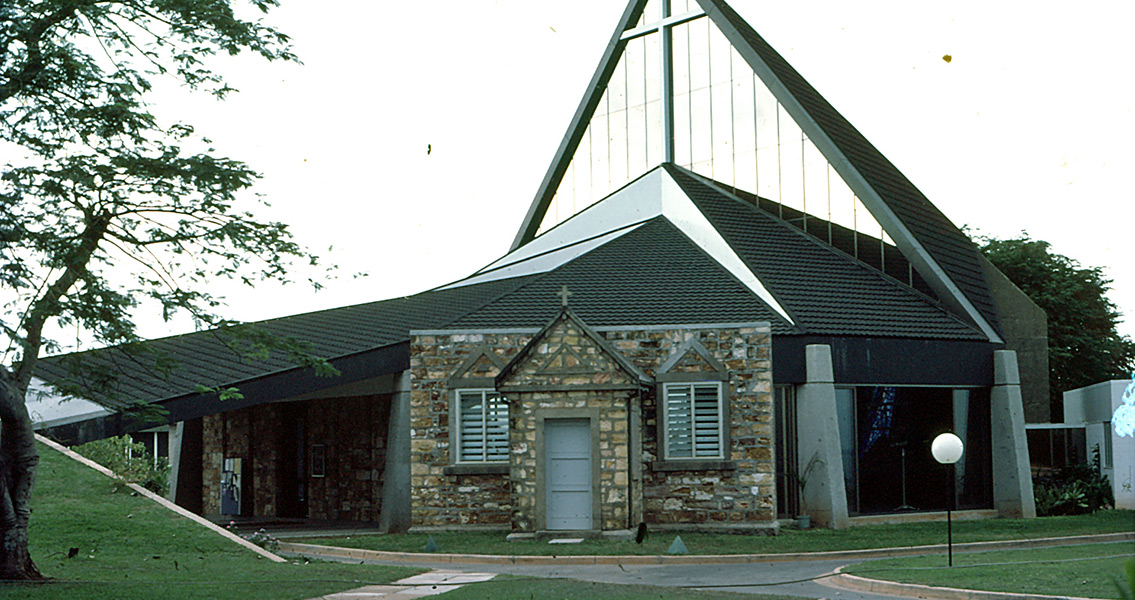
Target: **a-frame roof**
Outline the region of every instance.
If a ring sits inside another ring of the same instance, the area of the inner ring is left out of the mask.
[[[722,185],[668,163],[546,233],[533,244],[543,251],[529,256],[520,249],[493,264],[508,265],[496,271],[490,269],[454,285],[490,281],[493,275],[539,275],[451,324],[460,329],[542,326],[558,309],[555,292],[566,285],[574,292],[573,310],[595,327],[660,324],[769,321],[774,334],[893,337],[966,340],[985,340],[981,332],[927,296],[741,198]],[[674,184],[675,192],[662,185],[662,208],[655,213],[644,208],[648,195],[638,193],[637,187],[652,187],[653,178]],[[730,269],[721,258],[723,252],[704,241],[703,227],[720,236],[727,257],[739,260],[741,273]],[[570,236],[558,236],[559,229],[593,232],[595,237],[574,245]],[[687,211],[673,208],[685,200],[706,222],[691,224]],[[753,287],[761,289],[776,305],[766,302]],[[632,223],[625,225],[614,217],[621,216]],[[560,245],[542,245],[555,239]],[[624,195],[631,204],[623,207]]]
[[[670,15],[669,0],[630,0],[564,138],[518,232],[512,248],[517,249],[533,241],[610,80],[649,1],[662,2],[663,23],[678,22],[704,16],[711,20],[816,148],[888,234],[910,264],[944,304],[957,315],[978,327],[990,341],[1000,342],[1000,325],[976,247],[891,163],[723,0],[695,0],[698,9],[681,15]],[[671,108],[674,90],[666,81],[670,67],[663,65],[663,127],[673,122]],[[673,132],[668,133],[668,143],[673,144]],[[663,37],[663,52],[668,41]]]

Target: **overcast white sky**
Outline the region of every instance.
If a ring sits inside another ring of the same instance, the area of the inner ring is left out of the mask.
[[[258,188],[274,205],[262,215],[293,224],[296,238],[340,266],[341,277],[316,294],[303,286],[235,288],[227,293],[234,318],[254,320],[411,294],[464,277],[506,252],[624,7],[623,0],[459,0],[422,2],[286,1],[268,20],[291,35],[304,66],[240,60],[223,64],[239,94],[220,104],[206,97],[161,100],[158,114],[192,122],[230,156],[247,161],[265,175]],[[1120,331],[1135,337],[1135,239],[1132,174],[1135,163],[1135,110],[1132,99],[1135,3],[1118,1],[1071,4],[973,1],[937,2],[781,2],[734,0],[732,4],[789,62],[957,224],[1004,238],[1025,231],[1088,266],[1102,266],[1114,283],[1111,298],[1128,317]],[[181,333],[166,324],[146,324],[142,333],[149,337]],[[354,280],[350,274],[361,270],[371,276]]]

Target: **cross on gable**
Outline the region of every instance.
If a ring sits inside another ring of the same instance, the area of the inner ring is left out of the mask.
[[[562,301],[562,306],[567,307],[568,305],[568,297],[574,293],[569,291],[567,286],[563,285],[560,290],[556,295],[560,297]]]

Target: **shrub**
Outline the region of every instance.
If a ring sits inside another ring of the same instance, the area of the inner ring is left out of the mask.
[[[138,484],[160,495],[165,495],[167,491],[170,469],[167,459],[163,457],[153,458],[143,444],[134,442],[129,436],[121,436],[102,439],[86,443],[72,448],[78,453],[109,469],[126,482]]]
[[[1100,464],[1100,452],[1098,444],[1092,451],[1093,458],[1090,464],[1065,467],[1047,475],[1039,475],[1034,478],[1034,496],[1038,516],[1073,515],[1091,513],[1112,506],[1112,489],[1108,478],[1102,474]]]

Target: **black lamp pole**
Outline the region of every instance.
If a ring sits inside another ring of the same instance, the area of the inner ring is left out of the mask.
[[[964,451],[964,444],[954,433],[944,433],[937,436],[931,444],[931,452],[936,461],[942,464],[949,465],[949,477],[948,481],[950,488],[947,512],[948,544],[948,566],[952,567],[952,512],[955,507],[956,501],[957,483],[955,477],[955,469],[954,464],[961,458]]]
[[[949,479],[950,489],[950,497],[947,512],[948,538],[948,566],[952,568],[952,511],[955,507],[956,503],[956,493],[955,464],[950,462],[949,467],[950,475]]]

